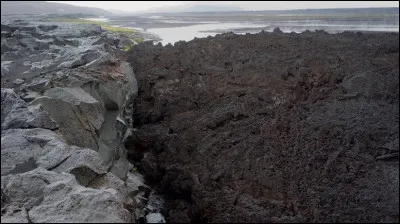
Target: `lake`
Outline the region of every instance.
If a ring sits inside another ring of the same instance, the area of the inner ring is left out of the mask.
[[[335,33],[349,31],[388,32],[399,32],[399,16],[398,9],[392,8],[369,8],[365,9],[355,9],[297,10],[284,12],[276,11],[231,12],[174,13],[164,13],[144,15],[126,16],[116,16],[109,18],[99,18],[90,20],[103,21],[111,25],[125,27],[135,29],[145,33],[153,34],[159,37],[155,43],[161,42],[164,46],[169,43],[173,44],[179,40],[190,41],[196,37],[201,38],[227,32],[233,32],[237,34],[257,33],[263,30],[271,33],[275,27],[279,27],[283,32],[287,33],[294,32],[298,33],[306,31],[324,30],[329,33]]]

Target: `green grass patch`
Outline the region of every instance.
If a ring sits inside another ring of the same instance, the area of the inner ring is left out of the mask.
[[[129,39],[133,42],[130,44],[126,44],[123,48],[124,51],[126,52],[130,51],[133,45],[137,43],[140,43],[144,41],[144,39],[139,37],[133,37],[135,38],[131,38]]]
[[[102,28],[108,31],[117,33],[130,34],[135,34],[136,32],[136,31],[129,28],[117,27],[115,27],[107,25],[103,25]]]
[[[127,52],[131,50],[131,45],[128,44],[123,47],[123,51]]]
[[[144,41],[144,38],[138,37],[133,37],[135,38],[131,38],[129,39],[133,42],[140,43]]]
[[[111,32],[125,34],[129,35],[130,34],[134,34],[137,32],[136,31],[129,28],[117,27],[112,26],[108,25],[104,22],[98,21],[93,21],[80,19],[70,18],[58,17],[60,18],[52,18],[47,21],[54,22],[65,22],[77,24],[93,24],[101,26],[104,29]]]

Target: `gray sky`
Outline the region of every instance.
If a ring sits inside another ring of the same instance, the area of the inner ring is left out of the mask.
[[[105,9],[115,9],[125,11],[143,11],[162,7],[177,6],[199,4],[206,5],[225,5],[238,6],[245,10],[274,10],[297,9],[326,8],[355,8],[378,7],[399,7],[399,1],[261,1],[189,1],[48,1],[53,2],[65,3],[80,6],[84,6],[95,7]]]

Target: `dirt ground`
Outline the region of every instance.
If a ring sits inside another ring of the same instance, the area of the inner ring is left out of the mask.
[[[143,44],[134,47],[130,53],[130,60],[139,83],[139,92],[133,116],[137,130],[135,135],[127,145],[131,158],[146,175],[148,182],[158,186],[167,198],[166,217],[169,222],[399,222],[399,33],[352,33],[348,32],[332,35],[321,31],[316,33],[306,32],[299,34],[263,33],[247,35],[224,34],[163,47]]]

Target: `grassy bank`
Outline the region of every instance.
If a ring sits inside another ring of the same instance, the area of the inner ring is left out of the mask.
[[[132,29],[128,28],[118,27],[108,25],[104,22],[96,21],[85,20],[81,19],[67,18],[53,18],[48,20],[50,22],[65,22],[77,24],[93,24],[101,26],[104,29],[111,32],[129,35],[130,34],[136,34],[136,31]]]
[[[143,38],[139,37],[137,37],[137,33],[135,30],[128,28],[111,26],[106,24],[105,22],[97,21],[83,20],[85,19],[69,18],[60,17],[58,18],[52,18],[46,21],[53,22],[63,22],[77,24],[92,24],[101,26],[104,30],[115,33],[121,34],[127,36],[132,42],[132,44],[128,44],[123,47],[123,50],[126,52],[130,51],[130,50],[134,44],[143,42],[144,40]]]

